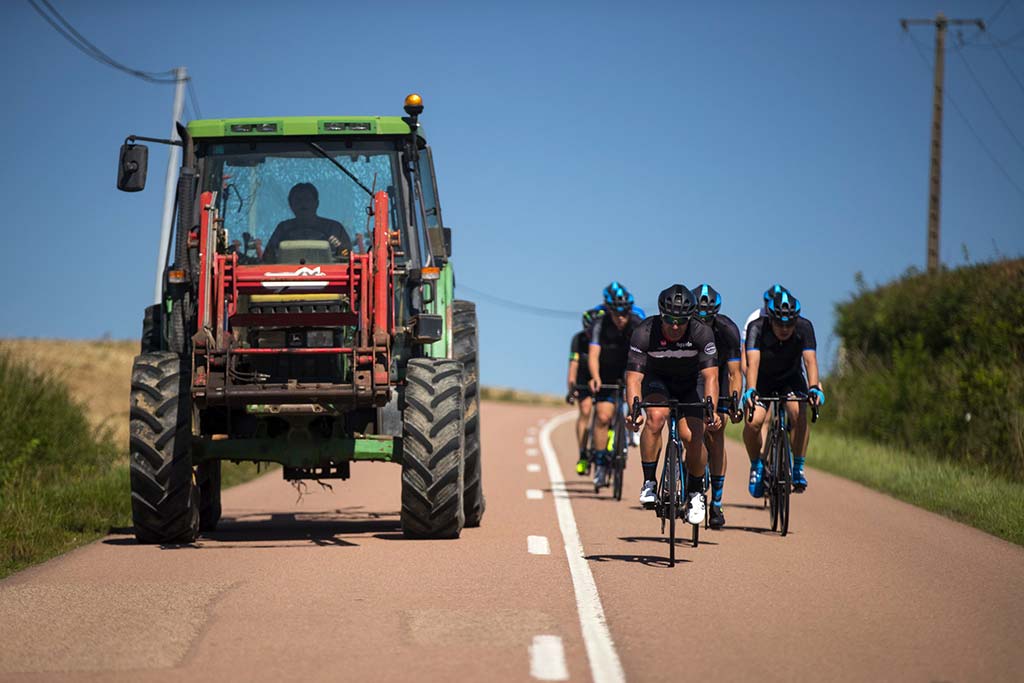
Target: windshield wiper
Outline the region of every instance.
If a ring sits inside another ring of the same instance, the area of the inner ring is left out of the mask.
[[[315,151],[333,164],[350,178],[372,198],[374,193],[368,188],[351,172],[319,145],[313,142],[306,143]]]

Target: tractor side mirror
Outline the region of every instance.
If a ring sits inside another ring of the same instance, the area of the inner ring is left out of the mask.
[[[148,146],[126,143],[121,146],[120,151],[117,180],[117,189],[126,192],[138,192],[145,188],[148,163]]]
[[[452,254],[452,232],[451,228],[443,228],[443,236],[445,255],[450,258]]]

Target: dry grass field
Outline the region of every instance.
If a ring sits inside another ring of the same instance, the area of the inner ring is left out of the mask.
[[[127,452],[128,430],[128,404],[132,360],[139,350],[139,341],[95,340],[22,339],[0,339],[0,351],[8,351],[14,359],[24,361],[37,371],[60,380],[68,387],[73,398],[82,405],[91,423],[99,429],[111,429],[119,447]]]

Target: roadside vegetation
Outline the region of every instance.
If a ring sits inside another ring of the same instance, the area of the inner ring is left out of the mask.
[[[0,578],[106,535],[112,529],[131,527],[130,505],[126,448],[115,436],[108,416],[98,414],[92,422],[82,400],[74,397],[63,379],[32,364],[23,352],[16,357],[5,343],[0,349],[0,469]],[[223,465],[223,487],[251,479],[256,473],[256,465]],[[95,386],[98,395],[129,373],[130,359],[123,375],[113,375]],[[127,388],[122,395],[124,420],[127,424]],[[84,348],[89,342],[78,342]]]
[[[564,398],[549,394],[538,393],[502,387],[489,387],[483,386],[481,390],[481,400],[487,400],[504,402],[521,403],[543,406],[566,406]]]

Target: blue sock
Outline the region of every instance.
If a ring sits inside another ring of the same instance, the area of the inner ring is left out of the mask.
[[[656,460],[653,462],[642,462],[642,468],[645,481],[657,481],[657,467],[658,461]]]
[[[711,483],[713,504],[718,507],[722,507],[722,497],[724,486],[725,476],[713,476],[711,478]]]
[[[805,460],[805,456],[794,456],[793,459],[794,471],[802,471],[804,468]]]

